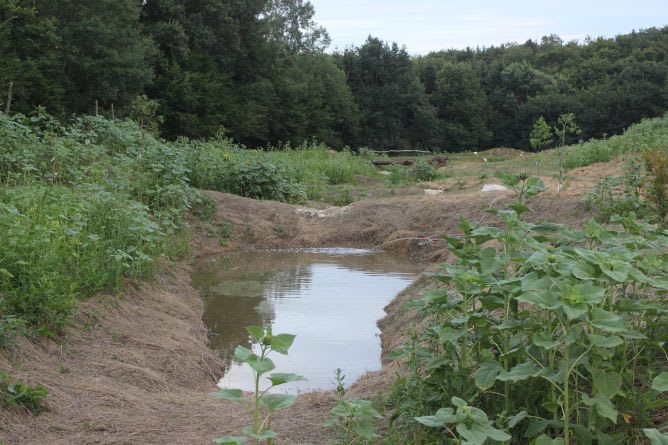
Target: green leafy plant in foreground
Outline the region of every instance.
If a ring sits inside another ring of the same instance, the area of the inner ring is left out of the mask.
[[[367,443],[379,437],[375,432],[375,428],[377,420],[383,418],[380,414],[373,406],[371,402],[364,400],[360,400],[348,401],[344,400],[346,390],[344,382],[345,376],[340,368],[335,369],[335,393],[339,401],[330,412],[331,418],[323,425],[336,430],[338,437],[337,445],[347,445]]]
[[[250,326],[246,328],[253,340],[257,342],[260,347],[260,355],[240,345],[234,350],[234,357],[237,362],[249,364],[254,376],[255,389],[252,398],[252,410],[253,424],[242,429],[244,436],[225,436],[215,439],[214,443],[239,445],[253,439],[257,444],[264,443],[271,445],[277,433],[271,430],[271,417],[277,411],[289,407],[295,402],[297,396],[285,394],[274,394],[269,392],[272,388],[291,382],[304,380],[304,377],[295,374],[283,373],[272,373],[267,377],[271,384],[267,389],[261,390],[260,385],[261,377],[276,368],[269,356],[272,351],[286,356],[296,336],[289,334],[272,334],[270,324],[266,329],[256,326]],[[241,389],[222,389],[221,391],[209,393],[211,397],[219,398],[239,403],[246,403],[247,399]]]
[[[377,420],[382,418],[379,412],[373,407],[372,402],[365,400],[358,400],[352,401],[340,400],[330,412],[331,418],[324,425],[336,429],[340,441],[334,442],[338,445],[342,445],[363,444],[379,437],[375,432],[375,428]]]
[[[557,224],[527,222],[520,217],[528,211],[526,200],[544,188],[538,179],[519,177],[515,186],[519,201],[502,210],[490,209],[499,222],[499,227],[482,227],[463,220],[460,224],[462,235],[445,237],[458,260],[435,275],[445,288],[432,291],[410,305],[432,323],[422,332],[417,349],[408,347],[396,354],[417,363],[418,369],[399,381],[394,428],[405,429],[405,436],[416,443],[483,444],[492,441],[543,444],[622,444],[640,441],[643,435],[657,436],[665,433],[653,420],[668,404],[660,395],[666,388],[664,369],[668,358],[664,346],[668,329],[664,296],[668,290],[668,232],[637,220],[633,214],[611,218],[618,227],[607,227],[590,220],[579,232]],[[420,391],[401,390],[414,387],[415,378],[420,378]],[[423,426],[429,427],[420,440],[415,439]]]

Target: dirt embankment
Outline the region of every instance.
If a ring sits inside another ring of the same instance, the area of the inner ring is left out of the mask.
[[[223,371],[223,364],[206,345],[206,332],[201,322],[201,301],[189,281],[189,267],[182,263],[152,282],[127,289],[122,297],[103,296],[83,304],[76,322],[60,340],[22,340],[12,352],[0,355],[0,369],[29,382],[46,386],[49,391],[47,412],[37,417],[18,411],[0,411],[0,442],[7,445],[50,444],[206,444],[219,435],[236,433],[250,421],[239,406],[206,397]],[[363,246],[381,247],[424,260],[443,260],[446,256],[443,246],[425,244],[421,237],[456,231],[456,225],[461,215],[477,221],[487,218],[485,210],[491,206],[500,207],[511,198],[508,194],[483,195],[474,193],[420,197],[402,197],[360,202],[344,208],[329,210],[322,214],[294,206],[272,202],[260,202],[216,192],[206,192],[217,205],[216,221],[229,220],[234,228],[229,247],[221,248],[219,235],[212,236],[205,226],[196,226],[193,252],[198,256],[220,253],[224,249],[306,246]],[[335,401],[330,393],[314,393],[301,396],[296,404],[277,418],[273,425],[285,444],[319,444],[328,442],[327,432],[322,425]],[[384,352],[390,351],[402,343],[406,328],[412,321],[411,314],[400,311],[403,302],[418,295],[429,283],[422,278],[387,307],[389,315],[382,321]],[[546,194],[532,203],[534,219],[546,219],[574,224],[584,219],[585,214],[578,198],[570,194]],[[350,391],[351,397],[371,397],[391,381],[392,369],[364,376]]]

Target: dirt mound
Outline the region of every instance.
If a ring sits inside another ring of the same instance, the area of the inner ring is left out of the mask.
[[[431,242],[430,238],[457,231],[457,224],[462,217],[475,221],[494,222],[487,212],[490,207],[501,208],[513,199],[513,192],[495,193],[467,192],[428,196],[403,196],[361,201],[345,207],[331,207],[327,209],[310,209],[269,201],[257,201],[218,192],[209,191],[205,193],[217,204],[216,221],[230,221],[234,227],[230,247],[221,247],[209,239],[199,239],[199,254],[205,255],[233,248],[313,247],[328,246],[377,247],[422,259],[439,260],[443,258],[443,244]],[[578,224],[588,217],[580,198],[582,193],[578,191],[556,193],[549,191],[528,203],[534,211],[528,219]]]

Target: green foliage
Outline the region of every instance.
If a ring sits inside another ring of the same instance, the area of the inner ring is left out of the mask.
[[[348,401],[340,399],[331,411],[331,419],[326,422],[325,426],[335,429],[339,439],[335,444],[340,445],[367,444],[379,437],[375,431],[375,427],[378,420],[383,418],[379,412],[375,409],[370,401],[362,400]]]
[[[0,131],[3,147],[0,157],[0,278],[0,343],[6,344],[13,336],[29,331],[45,335],[57,334],[66,326],[75,310],[77,301],[100,292],[118,290],[125,280],[146,276],[156,270],[160,258],[178,254],[182,244],[177,241],[185,225],[184,214],[201,199],[188,183],[185,155],[147,135],[143,157],[137,142],[141,134],[136,125],[128,121],[112,123],[102,118],[78,118],[66,127],[40,109],[29,117],[18,115],[10,118],[0,113]]]
[[[237,362],[248,364],[254,377],[255,387],[253,395],[253,425],[241,429],[245,436],[225,436],[215,439],[214,443],[225,444],[242,444],[251,439],[258,443],[273,444],[277,433],[271,430],[271,418],[275,412],[290,406],[296,401],[295,395],[269,393],[271,389],[287,383],[304,380],[301,375],[282,373],[272,373],[267,377],[271,384],[266,390],[260,390],[260,379],[275,368],[273,361],[268,357],[270,353],[275,352],[286,356],[296,336],[289,334],[273,334],[270,325],[265,328],[254,326],[250,326],[246,328],[252,338],[260,347],[260,355],[240,345],[235,349],[234,357]],[[209,396],[243,404],[247,400],[240,389],[222,389],[221,391],[210,393]]]
[[[437,168],[432,165],[426,160],[420,157],[415,163],[413,169],[413,175],[416,182],[425,182],[434,180],[439,177],[439,173]]]
[[[654,148],[643,153],[643,157],[646,166],[649,185],[647,195],[652,204],[661,224],[665,226],[668,222],[668,153]]]
[[[668,114],[663,117],[648,119],[633,125],[626,130],[624,134],[605,139],[591,140],[579,145],[568,148],[564,162],[564,168],[569,169],[586,166],[599,162],[608,162],[617,156],[629,153],[641,153],[644,149],[656,148],[662,150],[668,149]]]
[[[8,374],[0,371],[0,406],[4,408],[24,408],[36,415],[40,413],[44,410],[43,400],[47,395],[47,390],[43,387],[38,385],[34,386],[30,385],[25,382],[11,378]]]
[[[288,202],[301,202],[307,199],[316,199],[320,197],[323,189],[327,184],[355,183],[357,175],[375,175],[375,170],[369,163],[347,150],[338,153],[329,150],[323,145],[305,144],[296,149],[286,147],[270,151],[246,150],[226,139],[216,139],[208,142],[194,142],[182,141],[178,144],[183,152],[189,152],[189,175],[196,187],[228,192],[259,199],[269,199]]]
[[[399,185],[405,180],[407,175],[405,168],[400,165],[391,165],[386,168],[390,173],[389,180],[392,185]]]
[[[576,122],[575,115],[572,113],[567,113],[559,116],[557,124],[554,128],[555,133],[559,139],[561,148],[566,145],[566,138],[570,135],[578,135],[582,132]]]
[[[655,395],[664,388],[664,377],[654,370],[662,368],[666,357],[661,345],[666,341],[666,314],[663,303],[668,287],[665,277],[668,270],[668,238],[662,229],[638,221],[633,214],[611,219],[622,231],[589,221],[580,232],[557,224],[525,222],[520,215],[528,210],[525,199],[544,189],[538,180],[522,176],[506,181],[518,191],[518,201],[504,210],[489,210],[499,221],[499,227],[483,227],[464,220],[460,224],[461,235],[444,237],[458,260],[435,275],[445,287],[428,293],[410,305],[431,322],[417,338],[393,355],[407,360],[407,373],[396,385],[394,428],[410,438],[420,434],[425,443],[483,443],[487,440],[519,442],[535,440],[539,443],[629,443],[641,433],[640,428],[653,428],[653,416],[667,407],[668,403]],[[447,407],[450,399],[457,409]],[[633,417],[633,424],[621,420]]]
[[[437,141],[436,136],[437,130],[436,109],[430,104],[422,86],[413,69],[410,56],[406,50],[395,43],[390,44],[370,36],[362,47],[346,49],[338,58],[346,74],[348,83],[362,116],[360,124],[359,144],[382,150],[412,147],[435,148]]]
[[[549,126],[542,115],[535,123],[531,132],[530,139],[530,145],[534,150],[539,151],[547,147],[552,143],[553,139],[552,132]]]

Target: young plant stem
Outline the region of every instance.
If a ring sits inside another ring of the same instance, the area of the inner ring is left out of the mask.
[[[571,370],[569,361],[570,359],[569,355],[570,349],[569,345],[566,345],[564,353],[565,368],[564,377],[564,400],[563,404],[564,418],[564,439],[565,445],[570,445],[570,401],[569,386],[570,374]]]

